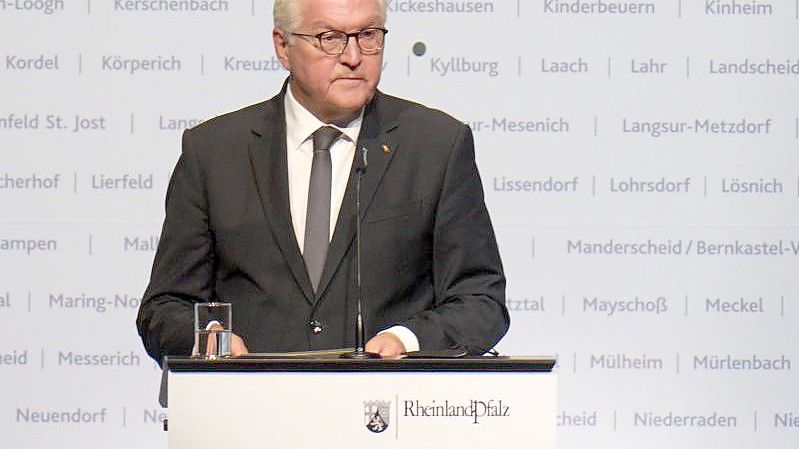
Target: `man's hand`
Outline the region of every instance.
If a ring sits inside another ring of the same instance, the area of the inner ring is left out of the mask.
[[[403,354],[406,350],[403,344],[397,336],[390,332],[385,332],[375,336],[367,342],[364,348],[366,352],[370,352],[378,354],[383,358],[388,358],[397,357]]]
[[[235,357],[244,356],[250,353],[249,352],[242,338],[235,333],[231,335],[231,356]]]
[[[250,354],[242,338],[235,333],[231,333],[231,356],[235,357]],[[217,346],[216,335],[209,337],[206,348],[205,353],[208,356],[217,354]],[[210,330],[219,331],[224,329],[219,323],[214,323],[207,328]]]

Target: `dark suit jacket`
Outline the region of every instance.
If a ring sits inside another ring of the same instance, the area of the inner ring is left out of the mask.
[[[182,153],[170,181],[166,202],[166,216],[149,283],[136,322],[147,352],[159,362],[165,354],[188,355],[193,345],[193,303],[212,299],[233,303],[233,331],[243,337],[251,352],[310,350],[353,346],[355,306],[354,273],[354,174],[350,177],[320,283],[318,295],[314,293],[294,234],[289,207],[283,91],[270,100],[210,120],[184,133]],[[357,148],[368,148],[368,171],[362,181],[362,239],[363,293],[367,339],[377,331],[398,323],[415,332],[423,350],[459,347],[478,354],[492,347],[506,332],[510,321],[504,303],[505,280],[474,157],[471,129],[441,112],[378,92],[366,109]],[[313,333],[310,321],[321,323],[322,332]]]

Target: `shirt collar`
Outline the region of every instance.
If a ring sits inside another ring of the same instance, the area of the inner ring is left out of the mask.
[[[321,127],[327,125],[332,126],[339,130],[352,142],[357,142],[363,119],[363,109],[355,119],[343,127],[325,123],[321,121],[296,100],[292,92],[290,82],[286,89],[286,93],[284,97],[284,105],[286,124],[287,145],[289,150],[299,150],[302,144],[311,137],[312,133]]]

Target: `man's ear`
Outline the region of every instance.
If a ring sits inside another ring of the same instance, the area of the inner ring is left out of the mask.
[[[288,41],[289,37],[285,35],[283,31],[277,28],[274,28],[272,34],[273,41],[276,54],[282,65],[285,69],[290,71],[290,65],[288,56],[289,50],[289,43]]]

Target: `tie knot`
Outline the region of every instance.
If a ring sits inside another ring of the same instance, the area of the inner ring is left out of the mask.
[[[337,138],[342,134],[339,130],[331,126],[323,126],[313,133],[313,147],[314,151],[322,150],[324,151],[328,151]]]

